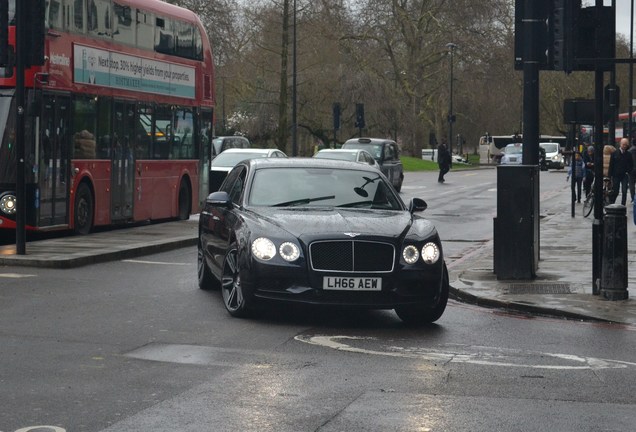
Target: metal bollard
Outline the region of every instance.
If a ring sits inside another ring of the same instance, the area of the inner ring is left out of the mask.
[[[612,204],[605,207],[603,245],[600,293],[606,300],[624,300],[628,298],[627,257],[627,229],[626,206],[616,204]]]

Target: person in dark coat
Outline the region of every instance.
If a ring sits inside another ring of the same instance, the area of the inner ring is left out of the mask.
[[[586,198],[590,194],[595,175],[594,170],[594,154],[595,148],[591,145],[587,147],[587,151],[582,154],[582,158],[586,168],[586,172],[584,181],[583,186]]]
[[[636,191],[636,142],[632,140],[632,143],[628,151],[632,157],[632,163],[633,165],[632,170],[629,176],[629,188],[631,197],[631,201],[633,204],[634,200]]]
[[[620,146],[618,150],[612,153],[610,160],[608,175],[612,180],[612,190],[610,198],[610,202],[614,203],[619,193],[619,186],[622,193],[621,205],[625,206],[627,197],[629,176],[633,168],[632,154],[628,151],[629,141],[626,137],[620,140]]]
[[[437,157],[439,169],[438,183],[444,183],[445,179],[444,178],[445,174],[449,172],[452,165],[452,158],[446,144],[446,140],[442,140],[442,143],[438,147],[438,152]]]

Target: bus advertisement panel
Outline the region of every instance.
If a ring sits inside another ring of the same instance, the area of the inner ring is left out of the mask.
[[[184,219],[199,211],[208,190],[209,159],[214,107],[214,75],[212,51],[201,21],[193,12],[158,0],[51,0],[46,2],[45,65],[27,69],[25,75],[28,115],[25,122],[26,186],[26,230],[73,230],[77,233],[88,233],[95,227],[149,220]],[[15,157],[16,82],[15,68],[0,68],[0,229],[15,229],[16,162]],[[10,16],[10,34],[14,35],[14,17]],[[15,0],[9,0],[10,6],[15,6]]]

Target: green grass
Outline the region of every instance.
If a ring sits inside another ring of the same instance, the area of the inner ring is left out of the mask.
[[[436,161],[426,160],[420,158],[405,156],[400,157],[404,168],[405,172],[414,171],[438,171],[439,167]],[[454,164],[452,169],[463,169],[470,168],[478,164],[479,160],[479,155],[469,155],[469,164]]]

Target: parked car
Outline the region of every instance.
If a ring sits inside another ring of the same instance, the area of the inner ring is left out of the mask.
[[[388,139],[370,138],[354,138],[346,141],[341,148],[346,149],[363,149],[369,152],[374,158],[379,165],[381,170],[398,192],[401,190],[404,176],[402,163],[399,157],[399,149],[396,142]]]
[[[250,148],[251,144],[249,140],[245,137],[241,136],[222,136],[218,137],[214,137],[212,141],[211,152],[211,159],[213,159],[221,153],[226,150],[232,148]]]
[[[379,169],[380,167],[372,155],[365,150],[361,149],[321,149],[312,157],[318,158],[342,160],[345,160],[363,163],[373,166]]]
[[[229,171],[239,162],[246,159],[255,158],[267,158],[272,157],[283,158],[287,157],[285,153],[277,149],[260,149],[252,148],[248,149],[236,148],[232,148],[224,151],[210,162],[209,189],[210,193],[218,190],[225,179]]]
[[[381,172],[370,166],[342,161],[311,158],[269,158],[244,160],[231,171],[220,190],[209,195],[200,214],[197,262],[199,286],[203,289],[220,289],[225,307],[232,316],[245,317],[268,301],[394,310],[404,322],[416,324],[433,322],[441,317],[446,307],[449,293],[449,280],[441,242],[435,226],[419,214],[428,207],[424,199],[412,198],[407,206]]]
[[[551,142],[543,142],[538,145],[545,150],[545,161],[547,169],[564,169],[565,166],[564,159],[559,143]]]
[[[510,143],[504,148],[500,162],[501,165],[515,165],[522,164],[522,143]]]

